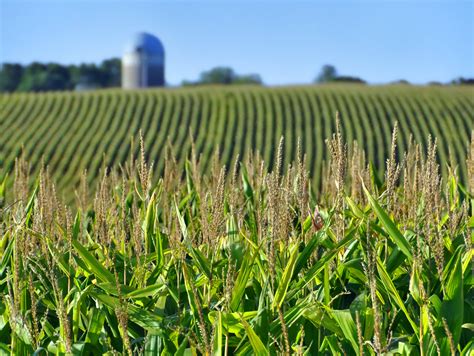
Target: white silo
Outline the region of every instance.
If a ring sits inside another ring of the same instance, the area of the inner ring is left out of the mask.
[[[160,40],[156,37],[150,34],[142,32],[137,34],[127,46],[122,59],[122,88],[129,89],[144,88],[149,87],[164,86],[165,82],[164,71],[164,59],[165,57],[164,48]]]

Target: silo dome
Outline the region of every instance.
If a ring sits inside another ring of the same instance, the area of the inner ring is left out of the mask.
[[[165,82],[164,73],[164,59],[165,57],[164,48],[160,40],[156,37],[150,34],[142,32],[135,35],[127,45],[122,60],[122,88],[131,89],[159,86],[163,86]]]

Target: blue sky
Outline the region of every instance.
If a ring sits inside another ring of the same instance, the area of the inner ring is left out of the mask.
[[[99,62],[103,59],[120,56],[127,41],[136,31],[146,31],[157,35],[163,42],[166,52],[166,80],[172,84],[178,84],[184,79],[195,80],[201,71],[220,65],[230,66],[241,74],[256,73],[261,75],[265,83],[269,85],[310,83],[316,76],[323,64],[334,64],[340,74],[358,76],[372,83],[382,83],[404,78],[414,83],[425,83],[432,80],[445,82],[459,76],[474,77],[474,1],[314,1],[310,2],[286,1],[132,1],[92,0],[34,1],[0,0],[0,61],[27,63],[34,61],[52,61],[62,63]]]

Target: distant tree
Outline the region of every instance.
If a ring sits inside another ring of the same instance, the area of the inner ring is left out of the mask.
[[[191,86],[207,84],[222,84],[226,85],[235,84],[252,84],[259,85],[263,84],[261,77],[257,74],[252,74],[240,75],[235,72],[232,68],[228,67],[216,67],[206,71],[202,72],[200,76],[198,81],[192,81],[186,80],[182,81],[182,86]]]
[[[231,84],[234,80],[236,76],[232,68],[226,67],[217,67],[207,71],[203,72],[200,76],[199,82],[202,84]]]
[[[366,81],[360,78],[351,76],[337,76],[331,81],[335,82],[354,83],[366,84]]]
[[[332,65],[324,65],[321,70],[315,81],[317,83],[343,82],[360,83],[365,85],[366,81],[358,77],[345,75],[338,75],[336,68]]]
[[[46,90],[47,84],[47,65],[37,62],[33,62],[25,68],[24,73],[20,82],[17,88],[18,91],[23,91],[27,92],[32,91],[42,91]]]
[[[100,69],[97,65],[93,64],[88,64],[82,63],[84,64],[80,64],[75,72],[74,82],[76,86],[79,85],[88,85],[100,87],[102,83],[103,79],[102,73]]]
[[[18,91],[41,91],[64,90],[72,89],[71,76],[67,67],[54,63],[43,64],[38,62],[34,62],[25,67],[19,84],[16,89]]]
[[[451,84],[458,85],[474,85],[474,78],[468,78],[460,77],[453,80],[452,80]]]
[[[410,85],[412,84],[408,81],[404,79],[399,79],[401,80],[397,80],[390,83],[393,84],[408,85]]]
[[[72,85],[69,70],[65,67],[59,64],[53,63],[44,64],[42,63],[34,62],[27,66],[26,67],[22,79],[18,87],[18,91],[37,91],[60,90],[64,90],[71,89]]]
[[[239,75],[235,78],[233,83],[236,84],[249,84],[262,85],[263,83],[262,79],[261,79],[260,75],[256,74],[251,74],[247,75]]]
[[[121,79],[121,62],[119,58],[112,58],[102,61],[100,65],[92,64],[68,65],[63,65],[55,63],[45,63],[34,62],[25,66],[13,63],[6,63],[1,66],[0,71],[0,92],[26,91],[24,92],[35,91],[70,90],[77,87],[86,88],[116,87],[120,85]]]
[[[112,58],[104,61],[100,65],[101,77],[101,83],[103,87],[117,87],[121,85],[121,60],[118,58]]]
[[[5,92],[14,92],[17,88],[22,78],[24,69],[22,65],[13,63],[6,63],[1,66],[0,73],[0,91]]]
[[[334,80],[337,76],[337,72],[336,68],[332,65],[324,65],[321,70],[320,73],[316,79],[317,84],[318,83],[324,83],[334,81]]]
[[[71,81],[71,76],[69,71],[67,67],[55,63],[47,64],[46,71],[45,88],[44,86],[43,90],[67,90],[73,88],[73,84]]]

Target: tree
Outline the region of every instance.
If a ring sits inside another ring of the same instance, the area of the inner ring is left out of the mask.
[[[44,90],[68,90],[73,88],[73,84],[71,81],[71,76],[68,68],[62,65],[54,63],[47,64],[46,73],[46,80]]]
[[[399,80],[394,81],[389,84],[393,84],[406,85],[411,85],[411,83],[407,80],[403,79],[399,79]]]
[[[358,77],[346,75],[338,75],[336,68],[332,65],[324,65],[315,81],[317,83],[341,82],[346,83],[354,83],[365,84],[366,81]]]
[[[365,84],[366,82],[366,81],[358,77],[350,76],[338,76],[332,79],[333,82],[353,83]]]
[[[250,74],[246,75],[239,75],[234,79],[234,83],[237,84],[252,84],[259,85],[263,84],[261,77],[257,74]]]
[[[121,82],[121,60],[118,58],[110,58],[112,59],[104,60],[100,65],[101,77],[101,85],[104,87],[116,87],[120,86]]]
[[[2,65],[0,72],[0,92],[14,92],[17,88],[20,82],[23,75],[24,70],[22,65],[13,63],[6,63]]]
[[[453,80],[452,80],[451,84],[456,85],[474,85],[474,78],[468,78],[460,77]]]
[[[184,80],[182,83],[183,86],[189,86],[207,84],[222,84],[226,85],[233,84],[252,84],[259,85],[263,84],[261,77],[257,74],[252,74],[240,75],[235,72],[232,68],[228,67],[216,67],[206,71],[202,72],[200,76],[198,81],[192,81]]]
[[[317,84],[318,83],[325,83],[333,81],[337,76],[337,72],[336,68],[332,65],[324,65],[321,70],[320,73],[316,79]]]
[[[72,89],[71,74],[67,67],[54,63],[43,64],[38,62],[34,62],[24,68],[25,69],[20,82],[17,88],[18,91],[41,91],[64,90]]]
[[[24,73],[20,82],[17,88],[18,91],[28,92],[31,91],[44,91],[46,86],[47,76],[46,71],[48,67],[44,64],[38,62],[34,62],[25,67]]]
[[[114,87],[120,86],[121,78],[121,60],[118,58],[113,58],[102,61],[100,65],[93,64],[65,65],[54,63],[45,63],[34,62],[26,66],[20,64],[10,63],[3,64],[0,69],[0,92],[26,91],[24,92],[35,91],[70,90],[80,86],[89,88]]]
[[[202,84],[231,84],[234,80],[236,76],[232,68],[226,67],[216,67],[208,71],[201,73],[199,82]]]
[[[100,86],[102,80],[101,75],[101,70],[94,64],[86,64],[84,63],[79,65],[76,76],[77,76],[74,81],[76,85],[79,84],[94,84]]]

